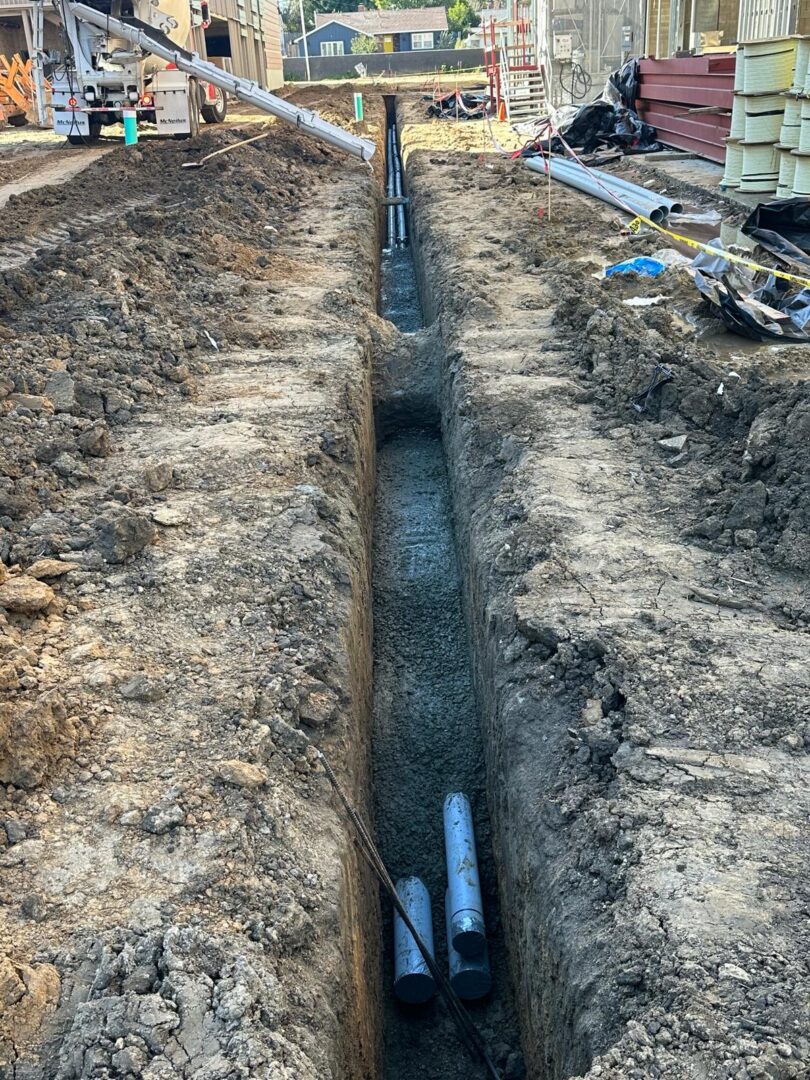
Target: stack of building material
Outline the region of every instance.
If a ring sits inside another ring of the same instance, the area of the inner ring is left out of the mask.
[[[726,141],[725,169],[721,187],[738,187],[741,192],[768,194],[775,192],[779,198],[810,195],[810,37],[793,36],[741,43],[737,51],[730,137]]]
[[[786,95],[792,87],[796,62],[798,37],[785,37],[744,43],[741,53],[743,66],[742,89],[736,95],[744,101],[745,126],[744,137],[739,144],[742,149],[742,163],[739,191],[752,193],[775,193],[778,181],[780,162],[777,146],[780,142],[786,109]]]
[[[733,101],[735,56],[731,53],[661,59],[644,59],[640,61],[637,111],[642,119],[656,128],[657,138],[665,144],[692,152],[722,164],[725,157],[724,138],[730,135],[729,124]]]
[[[724,174],[720,184],[721,188],[738,187],[740,182],[742,167],[742,149],[740,143],[745,133],[745,118],[744,99],[740,96],[743,89],[744,71],[744,48],[741,44],[737,49],[734,80],[734,93],[729,136],[724,141],[726,146]]]
[[[781,138],[780,155],[780,184],[776,193],[782,197],[810,197],[810,38],[801,39],[797,55],[796,70],[790,96],[794,102],[794,123],[789,132],[794,141],[786,143]]]

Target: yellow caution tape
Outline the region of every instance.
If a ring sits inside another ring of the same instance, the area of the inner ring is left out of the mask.
[[[630,221],[628,227],[631,233],[637,234],[644,223],[657,231],[690,247],[751,269],[773,275],[778,278],[800,284],[805,287],[810,287],[810,280],[799,277],[770,267],[766,267],[725,250],[712,247],[708,245],[669,230],[642,215],[638,215]]]

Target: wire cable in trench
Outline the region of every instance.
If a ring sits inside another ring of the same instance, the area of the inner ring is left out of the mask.
[[[474,1059],[484,1064],[492,1080],[501,1080],[500,1075],[491,1058],[485,1042],[451,985],[448,979],[422,940],[400,898],[375,844],[365,824],[345,793],[323,752],[317,749],[318,757],[330,782],[357,834],[359,847],[374,872],[389,895],[394,906],[411,935],[436,982],[461,1039]]]

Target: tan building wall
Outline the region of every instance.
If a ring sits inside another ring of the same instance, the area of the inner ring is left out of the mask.
[[[681,50],[691,49],[690,30],[692,23],[692,4],[696,4],[694,26],[695,33],[722,33],[719,42],[724,45],[736,43],[739,12],[739,0],[683,0],[679,6],[671,0],[648,0],[650,17],[647,26],[647,54],[659,57],[665,57]],[[673,6],[676,22],[672,25]]]
[[[647,55],[665,57],[679,50],[690,48],[689,33],[692,15],[692,4],[696,4],[694,25],[697,32],[722,31],[721,44],[726,45],[736,44],[741,0],[681,0],[677,26],[671,28],[670,21],[673,4],[677,9],[678,0],[648,0],[647,43]],[[796,34],[810,34],[810,0],[796,0]]]
[[[211,0],[210,11],[214,19],[213,26],[219,33],[226,23],[230,50],[230,69],[234,74],[252,79],[268,89],[274,89],[283,84],[283,68],[281,50],[281,20],[276,0]]]

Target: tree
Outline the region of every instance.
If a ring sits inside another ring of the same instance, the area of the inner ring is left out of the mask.
[[[361,33],[357,35],[351,40],[350,47],[351,54],[362,54],[371,53],[377,51],[378,45],[377,41],[373,36]]]
[[[468,0],[456,0],[447,10],[448,25],[450,30],[459,35],[463,35],[471,28],[480,25],[480,18],[478,14],[472,7]]]

